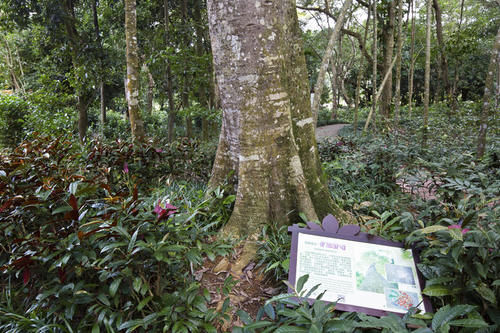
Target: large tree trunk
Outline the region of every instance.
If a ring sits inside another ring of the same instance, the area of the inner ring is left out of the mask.
[[[495,92],[494,84],[495,74],[500,59],[500,29],[498,29],[493,49],[491,56],[487,74],[485,82],[485,88],[483,97],[481,113],[480,118],[480,127],[479,131],[478,142],[477,157],[482,158],[486,148],[486,137],[488,125],[488,119],[490,115],[491,105],[492,91]],[[500,85],[500,82],[497,82],[497,85]]]
[[[321,180],[321,170],[314,132],[313,116],[311,110],[306,66],[294,0],[254,2],[243,0],[208,0],[208,9],[210,33],[221,106],[223,110],[223,120],[218,149],[210,183],[211,188],[223,183],[228,174],[234,171],[234,178],[229,180],[235,185],[236,197],[235,208],[223,232],[235,236],[247,236],[247,240],[254,240],[258,237],[261,227],[273,221],[284,223],[297,219],[299,212],[303,212],[311,221],[322,217],[331,212],[343,221],[349,220],[349,215],[336,207],[326,187]]]
[[[144,125],[140,114],[139,101],[139,63],[137,37],[136,22],[136,0],[125,0],[125,24],[126,46],[127,80],[126,78],[126,96],[128,107],[128,112],[130,121],[133,140],[141,141],[144,136]]]
[[[430,71],[431,49],[431,19],[432,11],[431,0],[426,0],[426,46],[425,50],[426,54],[425,59],[425,64],[424,87],[424,108],[423,131],[423,141],[425,145],[427,137],[428,117],[429,110],[430,88]]]
[[[388,5],[388,13],[387,22],[384,26],[383,34],[384,46],[384,55],[383,68],[382,73],[387,73],[392,61],[394,48],[394,36],[395,14],[395,1],[390,1]],[[389,120],[391,101],[392,103],[392,71],[390,71],[389,76],[387,82],[384,87],[382,95],[381,102],[380,111],[382,120],[385,124]]]
[[[348,10],[351,6],[352,0],[345,0],[343,6],[339,15],[333,31],[331,35],[320,66],[320,70],[318,76],[314,90],[314,94],[312,106],[313,117],[314,123],[315,128],[320,104],[321,96],[323,89],[326,72],[328,68],[329,62],[332,56],[335,44],[339,36],[340,31],[343,25],[346,14]]]

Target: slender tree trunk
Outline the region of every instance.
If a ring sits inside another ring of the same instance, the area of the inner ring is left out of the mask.
[[[314,90],[314,94],[312,106],[313,117],[314,123],[314,127],[316,127],[317,120],[321,96],[323,90],[325,77],[326,73],[334,48],[336,42],[338,38],[339,34],[344,22],[345,18],[347,12],[351,6],[352,0],[345,0],[343,6],[339,15],[333,31],[331,35],[320,66],[320,69],[317,80]]]
[[[148,87],[146,99],[146,112],[148,115],[152,115],[154,96],[154,92],[155,82],[153,77],[147,66],[147,70],[148,82]]]
[[[396,66],[395,97],[394,120],[394,127],[398,127],[399,120],[401,100],[401,71],[402,53],[403,33],[402,29],[403,25],[403,5],[402,0],[398,0],[398,24],[397,47],[397,56]]]
[[[168,114],[168,135],[168,142],[173,142],[175,133],[174,132],[175,119],[176,113],[175,108],[172,77],[171,66],[170,61],[167,56],[166,65],[166,91],[168,102],[169,113]],[[165,46],[167,49],[170,45],[170,35],[169,28],[170,24],[168,0],[164,0],[164,13],[165,35]]]
[[[387,73],[392,61],[394,50],[394,37],[395,15],[395,1],[390,1],[388,5],[388,14],[387,23],[384,27],[383,35],[384,43],[384,57],[383,68],[382,73]],[[392,72],[389,72],[389,76],[387,82],[384,87],[382,95],[380,111],[382,122],[387,125],[390,115],[390,108],[392,100]]]
[[[457,89],[459,78],[459,71],[461,66],[461,62],[462,61],[458,60],[455,63],[455,71],[453,83],[451,89],[451,107],[453,111],[456,111],[458,107],[457,94]],[[458,43],[459,41],[462,22],[463,18],[464,4],[464,0],[461,0],[460,18],[459,21],[457,32],[457,38],[456,42]]]
[[[359,105],[360,101],[360,91],[361,81],[363,74],[363,58],[361,55],[360,62],[360,66],[358,71],[357,78],[355,98],[354,122],[354,130],[357,134],[358,124]],[[363,45],[366,45],[366,42],[368,34],[370,19],[371,10],[368,8],[366,23],[363,40]],[[370,0],[369,0],[369,6],[371,2]]]
[[[337,90],[338,92],[337,85],[337,69],[335,61],[335,59],[332,59],[331,66],[331,74],[330,79],[332,92],[332,96],[331,119],[336,119],[336,116],[338,107]]]
[[[196,35],[196,51],[197,55],[201,58],[205,55],[203,44],[203,24],[201,14],[201,9],[203,0],[196,0],[194,8],[194,23]],[[199,102],[202,107],[209,110],[209,106],[207,102],[207,86],[204,84],[200,84],[197,93]],[[207,117],[203,116],[201,122],[202,120],[202,138],[204,141],[208,140],[209,134],[209,123]]]
[[[439,90],[443,89],[445,96],[444,97],[449,101],[451,91],[449,82],[448,65],[447,59],[445,51],[445,44],[443,36],[442,21],[442,17],[441,10],[439,5],[438,0],[433,0],[433,5],[435,14],[436,22],[436,33],[438,44],[439,51],[440,55],[439,64],[440,74],[442,82],[442,87],[439,86]],[[441,97],[442,93],[437,96]]]
[[[74,3],[70,0],[63,0],[62,4],[64,11],[63,23],[64,23],[66,33],[71,50],[71,54],[74,71],[78,74],[79,73],[78,69],[80,65],[82,55],[81,52],[81,39],[76,28],[74,9]],[[87,91],[85,87],[75,87],[75,90],[77,99],[77,103],[76,107],[79,115],[78,118],[78,126],[79,138],[82,143],[85,140],[88,126],[88,117],[87,113],[91,98],[91,94]],[[85,82],[84,77],[77,77],[77,81],[80,83]]]
[[[188,78],[189,62],[187,56],[184,56],[184,65],[183,77],[182,84],[183,82],[182,92],[182,105],[184,109],[189,108],[189,85]],[[190,42],[188,25],[187,2],[189,0],[182,0],[182,7],[181,5],[182,13],[183,35],[183,43],[185,48],[189,48]],[[186,119],[186,137],[193,137],[192,119],[190,115],[187,115],[185,121]]]
[[[336,207],[321,179],[321,170],[314,132],[314,120],[311,110],[308,83],[304,78],[307,74],[296,10],[294,1],[288,0],[262,2],[260,6],[246,0],[208,0],[210,35],[223,115],[222,127],[217,154],[209,186],[213,188],[221,183],[233,170],[235,178],[231,180],[236,189],[236,201],[232,215],[223,232],[237,236],[247,235],[247,242],[257,240],[262,226],[273,221],[286,223],[297,218],[300,211],[310,219],[322,218],[328,212],[335,214],[340,219],[349,220],[348,215]]]
[[[144,125],[140,114],[139,101],[139,63],[137,37],[136,22],[136,0],[125,0],[125,24],[126,46],[127,79],[126,91],[127,103],[133,141],[142,141],[144,137]]]
[[[482,107],[480,117],[480,127],[479,131],[478,140],[477,156],[479,159],[483,157],[486,149],[486,137],[488,125],[488,119],[491,113],[491,106],[492,92],[497,92],[494,86],[495,72],[500,61],[500,27],[497,33],[489,63],[488,70],[485,82],[485,88],[483,96]],[[500,82],[497,82],[497,85],[500,85]]]
[[[429,108],[430,92],[430,71],[431,49],[431,31],[432,5],[431,0],[426,0],[426,45],[425,52],[426,50],[425,65],[424,88],[424,109],[423,132],[423,141],[425,145],[427,139],[428,121]]]
[[[376,93],[373,101],[373,105],[377,104],[378,100],[383,92],[384,87],[387,83],[388,82],[391,75],[392,70],[396,62],[397,58],[395,56],[390,66],[387,70],[385,74],[381,84],[378,91]],[[374,110],[374,108],[372,108],[369,114],[363,131],[366,131],[369,125],[372,114]]]
[[[408,90],[409,90],[408,94],[409,112],[410,119],[412,115],[413,97],[414,72],[415,62],[414,56],[415,42],[415,26],[414,3],[415,0],[410,0],[411,21],[411,36],[410,57],[410,61]]]
[[[376,111],[377,102],[378,98],[376,98],[377,92],[377,50],[378,39],[377,28],[377,20],[378,22],[377,13],[377,3],[376,5],[377,0],[374,0],[373,9],[373,38],[372,55],[373,59],[372,76],[372,103],[370,111],[365,123],[363,131],[366,132],[372,116]]]
[[[106,121],[106,113],[105,90],[104,92],[105,87],[104,83],[103,76],[104,69],[102,64],[103,62],[103,50],[99,26],[97,8],[97,0],[93,0],[92,3],[93,21],[95,32],[96,39],[98,48],[100,49],[100,53],[98,63],[99,70],[98,79],[100,98],[100,112],[101,132],[102,136],[104,133],[104,128]]]

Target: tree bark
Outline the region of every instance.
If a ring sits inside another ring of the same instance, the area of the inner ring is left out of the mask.
[[[410,6],[412,20],[411,23],[411,36],[410,57],[409,80],[408,86],[409,86],[408,90],[409,90],[408,94],[409,112],[410,119],[412,115],[413,97],[414,72],[415,61],[414,57],[415,41],[415,25],[414,4],[414,0],[410,0]]]
[[[373,55],[372,78],[372,103],[370,111],[365,123],[363,131],[365,132],[368,128],[372,115],[375,114],[376,110],[377,102],[378,98],[376,98],[377,92],[377,46],[378,42],[377,23],[378,20],[377,15],[377,11],[376,0],[374,0],[373,11],[373,42],[372,51]]]
[[[403,38],[402,33],[403,19],[402,15],[403,11],[403,5],[402,0],[398,0],[398,24],[397,46],[396,76],[395,98],[394,117],[394,126],[396,127],[398,126],[400,110],[401,98],[401,73],[402,51],[402,44]]]
[[[337,100],[338,86],[337,73],[337,69],[335,61],[335,59],[332,59],[331,68],[331,74],[330,78],[332,93],[332,104],[331,111],[332,111],[331,115],[331,119],[336,119],[336,113],[338,106]]]
[[[360,100],[360,91],[361,81],[363,74],[363,58],[360,59],[360,64],[359,69],[357,75],[356,87],[355,100],[354,121],[353,124],[355,133],[357,133],[358,125],[359,104]],[[368,33],[370,21],[370,16],[371,12],[369,8],[368,10],[363,40],[363,44],[366,44]],[[369,1],[369,6],[371,2],[370,0]]]
[[[168,142],[172,142],[174,139],[174,129],[176,112],[175,107],[173,88],[171,65],[170,61],[167,54],[166,65],[166,81],[166,91],[168,102],[168,108],[169,108],[167,124],[167,138]],[[164,5],[165,43],[165,47],[168,49],[170,45],[170,35],[169,28],[170,24],[169,9],[168,0],[164,0]]]
[[[425,65],[424,88],[424,109],[423,132],[423,142],[425,145],[427,137],[428,119],[429,108],[430,90],[430,71],[431,49],[431,18],[432,14],[431,1],[433,0],[426,0],[426,50]]]
[[[456,111],[458,107],[457,94],[457,87],[459,79],[459,68],[461,67],[461,63],[459,59],[458,61],[455,62],[455,71],[453,83],[451,88],[451,92],[450,96],[451,100],[451,107],[452,111]],[[457,32],[457,43],[459,42],[461,27],[463,18],[464,4],[465,0],[461,0],[460,15]]]
[[[331,212],[341,220],[349,220],[349,215],[336,206],[321,180],[321,170],[314,132],[313,116],[311,110],[305,61],[294,0],[251,2],[244,0],[208,0],[209,23],[215,69],[223,117],[221,135],[209,187],[213,188],[222,183],[229,173],[234,172],[231,182],[235,187],[236,201],[232,216],[222,232],[237,237],[245,235],[247,240],[256,240],[262,226],[273,221],[287,223],[298,218],[298,212],[303,212],[309,220],[315,220]]]
[[[104,128],[106,121],[106,114],[105,91],[104,92],[105,87],[103,77],[104,68],[102,64],[103,62],[103,51],[98,19],[97,6],[97,0],[92,1],[93,22],[95,31],[97,46],[100,50],[100,56],[99,54],[98,64],[99,70],[98,79],[100,98],[100,112],[101,132],[102,136],[104,133]]]
[[[439,62],[439,69],[442,82],[442,87],[438,84],[438,96],[442,98],[442,91],[444,91],[445,97],[449,101],[451,91],[448,76],[448,64],[446,55],[445,50],[445,44],[443,36],[442,21],[442,17],[441,10],[439,5],[438,0],[433,0],[433,5],[435,14],[436,22],[436,36],[437,38],[440,57]]]
[[[392,61],[394,48],[394,36],[395,14],[395,1],[390,1],[388,5],[388,12],[387,23],[384,27],[383,33],[384,47],[384,56],[383,69],[382,73],[387,73]],[[384,87],[381,101],[380,112],[382,117],[382,121],[385,123],[389,120],[390,112],[390,108],[392,100],[392,71],[390,71],[389,76],[387,82]]]
[[[136,20],[136,0],[125,0],[125,24],[126,46],[126,60],[127,66],[126,95],[127,103],[133,141],[142,141],[144,137],[144,125],[140,114],[139,101],[139,63],[137,37]]]
[[[189,87],[188,76],[189,64],[188,57],[184,55],[184,61],[183,65],[184,67],[182,79],[182,105],[184,109],[188,109],[190,105],[189,104]],[[187,4],[187,0],[182,0],[181,10],[182,18],[182,24],[183,28],[182,33],[182,37],[183,43],[185,48],[189,48],[190,42],[188,24]],[[193,137],[192,121],[192,117],[188,114],[185,119],[186,123],[186,137]]]
[[[317,120],[321,95],[323,90],[325,77],[328,66],[333,53],[334,47],[339,35],[341,29],[343,25],[346,14],[351,5],[352,0],[345,0],[342,8],[337,20],[333,31],[331,35],[320,66],[320,70],[318,76],[314,90],[314,94],[312,106],[313,117],[314,123],[315,128]]]
[[[479,131],[478,140],[477,156],[479,159],[483,157],[486,149],[486,137],[488,125],[488,119],[490,115],[491,111],[491,107],[492,91],[496,93],[494,85],[495,72],[500,61],[500,28],[497,33],[489,63],[488,70],[485,82],[485,87],[482,104],[480,119],[480,127]],[[497,82],[497,85],[500,85],[500,82]]]
[[[82,143],[85,140],[88,127],[88,108],[92,98],[92,95],[85,86],[85,78],[79,76],[78,73],[78,68],[81,63],[80,57],[82,57],[81,50],[81,38],[76,28],[76,20],[74,12],[74,3],[70,0],[61,1],[64,12],[63,21],[71,50],[71,54],[73,67],[78,76],[74,82],[78,82],[74,88],[76,93],[77,101],[76,107],[79,115],[78,118],[78,126],[79,138]]]

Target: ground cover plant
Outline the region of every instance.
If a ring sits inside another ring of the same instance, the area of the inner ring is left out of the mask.
[[[173,331],[215,331],[214,325],[225,316],[206,307],[211,296],[203,291],[189,273],[207,258],[214,260],[216,256],[228,253],[231,248],[230,244],[213,240],[211,236],[216,226],[223,223],[231,204],[230,200],[223,201],[220,188],[206,197],[203,189],[194,181],[183,185],[172,178],[169,184],[145,197],[144,192],[152,189],[151,184],[139,184],[139,176],[159,162],[165,167],[176,157],[158,148],[144,147],[134,148],[127,143],[116,141],[109,144],[98,143],[88,150],[67,140],[41,137],[21,145],[9,154],[2,155],[0,163],[0,189],[2,193],[0,208],[1,234],[0,270],[2,275],[0,306],[0,331],[13,332],[36,331],[109,331],[145,329]],[[174,144],[171,150],[183,152],[180,145]],[[163,162],[152,156],[164,153]],[[88,162],[82,168],[82,159]]]

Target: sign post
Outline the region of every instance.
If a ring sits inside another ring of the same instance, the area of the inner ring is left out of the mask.
[[[292,235],[289,281],[294,287],[301,276],[308,274],[309,278],[303,288],[309,290],[320,283],[319,288],[309,296],[309,300],[314,301],[318,295],[325,292],[321,300],[332,302],[337,302],[336,309],[346,311],[363,312],[370,315],[381,316],[391,313],[404,314],[412,307],[416,307],[423,312],[431,312],[432,308],[428,299],[422,295],[423,280],[415,265],[418,260],[416,253],[411,249],[405,249],[404,244],[390,241],[370,234],[360,232],[360,227],[356,225],[346,225],[339,229],[339,223],[331,214],[324,218],[321,226],[313,222],[308,222],[306,228],[302,228],[295,224],[287,229]]]

